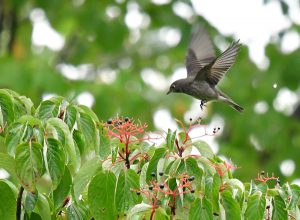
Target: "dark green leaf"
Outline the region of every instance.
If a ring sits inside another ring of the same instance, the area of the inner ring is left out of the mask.
[[[10,94],[4,89],[0,89],[0,112],[2,116],[0,120],[0,126],[3,127],[4,125],[6,126],[13,122],[15,116],[14,113],[14,108],[12,98]]]
[[[115,194],[116,179],[114,174],[110,172],[102,172],[100,173],[94,177],[89,185],[88,192],[88,199],[89,205],[92,215],[95,219],[115,219],[116,217],[115,208],[115,204],[114,200]]]
[[[59,105],[58,105],[54,102],[50,100],[44,100],[40,105],[37,110],[38,116],[40,118],[44,120],[49,118],[56,117],[58,116],[59,110]]]
[[[164,148],[157,148],[149,163],[146,175],[146,181],[148,182],[151,178],[151,173],[153,172],[157,173],[157,165],[160,158],[164,157],[165,153],[166,153],[166,149]]]
[[[38,197],[38,191],[37,191],[33,193],[29,192],[27,192],[25,202],[25,207],[24,205],[26,212],[31,213],[34,209],[37,203]]]
[[[98,155],[99,151],[99,135],[97,131],[95,123],[91,117],[91,116],[83,112],[81,112],[80,115],[81,116],[77,119],[78,129],[84,135],[85,139],[86,146],[85,151],[87,152],[93,150],[95,150]]]
[[[198,166],[196,159],[190,157],[185,160],[185,173],[189,175],[190,176],[194,176],[195,178],[196,179],[194,181],[199,189],[201,186],[202,177],[203,173],[202,169]]]
[[[68,106],[66,109],[65,118],[64,116],[64,121],[68,126],[70,130],[72,130],[75,124],[77,115],[77,111],[75,107],[73,106]]]
[[[78,130],[74,130],[73,133],[73,138],[76,145],[79,150],[81,155],[83,155],[85,146],[85,142],[83,134],[79,131]]]
[[[226,190],[221,193],[222,203],[223,206],[225,210],[226,218],[227,219],[232,219],[237,220],[241,219],[241,210],[238,203],[233,197],[231,191],[227,190]]]
[[[81,201],[78,203],[72,203],[67,209],[67,219],[70,220],[84,220],[89,219],[89,214],[88,207]]]
[[[264,218],[265,209],[266,203],[266,199],[260,191],[258,191],[248,197],[247,208],[245,214],[245,219],[254,220],[260,220]]]
[[[65,162],[65,154],[63,148],[61,144],[58,140],[52,138],[48,138],[46,142],[47,144],[47,151],[46,155],[48,168],[49,173],[52,181],[53,189],[56,189],[57,185],[60,183],[61,179],[64,174]]]
[[[80,156],[76,151],[75,145],[73,139],[73,137],[68,127],[61,119],[57,118],[52,118],[48,120],[47,121],[47,130],[49,130],[53,132],[55,132],[61,136],[59,139],[64,141],[66,143],[62,143],[64,147],[66,155],[66,160],[69,168],[71,172],[76,170],[80,163]],[[54,135],[52,136],[56,139],[58,138]]]
[[[181,158],[178,158],[173,161],[175,162],[173,162],[168,170],[168,175],[169,173],[170,177],[173,177],[177,175],[179,166],[182,164],[180,163],[184,163],[183,162]]]
[[[42,147],[39,143],[33,142],[31,143],[24,143],[17,146],[16,151],[16,158],[15,156],[16,164],[16,171],[18,178],[19,176],[20,181],[24,188],[28,189],[28,191],[33,191],[35,188],[35,183],[37,179],[38,178],[42,175],[43,169],[43,164]]]
[[[199,219],[208,220],[212,220],[213,218],[212,206],[210,202],[204,197],[202,200],[199,198],[196,199],[192,205],[190,209],[189,216],[189,220]]]
[[[299,202],[300,194],[300,186],[296,185],[297,184],[293,184],[290,186],[291,190],[291,197],[292,195],[291,201],[289,205],[289,208],[296,208]]]
[[[124,170],[121,171],[118,178],[116,192],[115,202],[117,210],[119,214],[123,214],[127,212],[127,210],[128,210],[138,203],[140,203],[142,199],[140,195],[139,197],[134,190],[139,190],[140,188],[139,181],[139,177],[136,173],[136,172],[130,169],[127,169],[125,173]]]
[[[273,197],[272,204],[272,220],[288,220],[288,215],[286,206],[284,201],[281,197],[277,195],[278,196]]]
[[[9,155],[14,156],[15,154],[15,149],[18,144],[20,144],[21,140],[24,135],[26,129],[26,125],[19,123],[13,123],[8,129],[8,130],[5,141],[6,148]]]
[[[61,208],[64,202],[64,201],[67,197],[69,195],[72,183],[72,178],[69,170],[66,166],[65,169],[64,174],[59,184],[55,190],[53,192],[53,199],[54,207],[56,211],[60,209],[58,208]]]

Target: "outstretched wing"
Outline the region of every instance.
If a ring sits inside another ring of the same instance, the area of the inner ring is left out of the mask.
[[[233,64],[235,62],[236,58],[237,55],[241,45],[239,42],[239,40],[235,42],[234,42],[212,63],[211,67],[208,68],[207,71],[202,71],[206,73],[206,78],[211,84],[216,85],[219,81],[225,74]],[[199,74],[198,73],[197,78],[201,78],[204,76],[199,76]]]
[[[189,46],[185,61],[187,72],[188,77],[195,77],[200,70],[201,69],[208,64],[212,62],[215,58],[215,52],[210,38],[205,28],[201,25],[196,29],[197,31],[192,34],[192,37]]]

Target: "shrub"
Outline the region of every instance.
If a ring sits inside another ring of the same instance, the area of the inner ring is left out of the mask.
[[[189,132],[202,124],[198,122],[187,127],[180,121],[181,131],[168,131],[157,138],[146,133],[147,124],[133,118],[118,117],[101,122],[93,111],[86,107],[60,97],[54,97],[41,103],[36,109],[31,100],[10,90],[0,89],[0,122],[1,140],[0,167],[8,172],[9,177],[0,181],[0,207],[1,219],[152,219],[290,219],[300,219],[299,206],[300,186],[280,183],[277,177],[262,172],[249,183],[244,183],[233,177],[232,173],[237,167],[215,155],[206,143],[198,139],[191,139]],[[198,135],[215,135],[219,128]],[[154,144],[155,139],[163,139],[162,144]],[[194,156],[191,152],[197,152]]]

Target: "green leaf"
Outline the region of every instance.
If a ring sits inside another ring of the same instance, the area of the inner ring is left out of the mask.
[[[232,219],[237,220],[241,219],[241,211],[238,203],[233,197],[231,192],[232,191],[226,190],[221,193],[222,200],[222,204],[225,210],[226,218],[227,219]]]
[[[25,108],[28,115],[33,114],[35,110],[34,108],[34,104],[33,104],[32,100],[24,96],[19,96],[19,100],[23,103],[23,105]]]
[[[81,112],[79,118],[77,118],[78,130],[84,135],[85,139],[86,147],[85,151],[88,152],[92,150],[95,150],[97,155],[99,152],[99,139],[100,141],[99,135],[97,131],[95,123],[90,115],[87,114],[83,112]]]
[[[38,118],[37,118],[30,115],[24,115],[20,117],[17,121],[18,122],[22,124],[23,124],[27,123],[33,127],[41,127],[42,125],[41,119],[40,121]]]
[[[47,199],[45,195],[39,194],[38,195],[38,200],[36,205],[34,211],[40,215],[43,220],[51,220],[51,216],[50,207]]]
[[[171,165],[168,171],[168,174],[171,176],[169,177],[173,177],[177,175],[179,166],[181,165],[182,161],[182,159],[180,158],[175,159],[174,161]]]
[[[165,153],[166,153],[166,149],[164,148],[157,148],[149,163],[146,175],[146,181],[149,181],[151,178],[151,173],[154,172],[156,173],[157,169],[157,165],[160,158],[164,157]]]
[[[272,220],[288,220],[288,215],[286,206],[284,200],[278,195],[274,197],[272,201]]]
[[[291,197],[292,195],[291,201],[289,205],[289,208],[292,209],[297,207],[299,201],[300,195],[300,186],[296,185],[297,184],[293,184],[290,186],[291,190]]]
[[[175,147],[174,144],[176,136],[177,131],[175,130],[173,133],[170,128],[169,130],[168,128],[167,138],[166,136],[167,147],[170,151],[174,151]]]
[[[202,169],[198,166],[196,159],[190,157],[185,160],[185,173],[189,175],[190,176],[194,176],[195,178],[196,179],[194,181],[199,189],[201,186],[202,177],[203,173]]]
[[[88,209],[82,201],[78,202],[80,203],[72,203],[67,209],[67,219],[70,220],[83,220],[90,219],[89,217],[89,213]]]
[[[260,191],[258,191],[248,197],[247,208],[245,214],[245,219],[254,220],[260,220],[264,218],[264,215],[266,203],[266,199]]]
[[[53,189],[56,189],[57,185],[60,183],[61,179],[64,174],[65,162],[65,154],[63,148],[61,144],[58,140],[52,138],[48,138],[46,142],[47,144],[47,151],[46,155],[47,161],[48,170],[52,181]]]
[[[191,146],[192,144],[191,140],[188,134],[187,134],[183,131],[182,131],[178,133],[178,138],[179,146],[183,146],[183,145],[187,146]]]
[[[72,182],[72,178],[69,169],[66,167],[65,166],[64,174],[58,186],[57,187],[53,192],[53,201],[55,210],[58,211],[62,206],[65,200],[69,194],[71,188]]]
[[[31,214],[27,213],[25,213],[24,216],[24,220],[42,220],[41,216],[38,214],[34,212],[29,213]]]
[[[220,178],[218,174],[216,174],[213,176],[212,191],[212,203],[213,211],[219,213],[219,191],[221,183],[221,182]]]
[[[48,120],[47,121],[47,131],[48,129],[52,130],[54,129],[59,132],[61,136],[65,136],[61,139],[65,140],[63,145],[66,152],[66,156],[68,167],[69,167],[71,172],[76,170],[80,163],[80,155],[77,155],[75,146],[71,132],[70,132],[68,127],[61,119],[57,118],[52,118]]]
[[[79,112],[83,112],[90,116],[94,122],[99,122],[99,120],[97,116],[91,109],[86,106],[82,105],[77,105],[79,106],[76,106]]]
[[[57,117],[59,112],[59,105],[54,102],[50,100],[44,100],[40,105],[37,110],[38,116],[40,118],[44,120],[50,118]]]
[[[14,116],[15,118],[14,112],[14,108],[13,104],[12,97],[5,89],[0,89],[0,110],[2,117],[2,118],[0,121],[0,125],[1,127],[8,125],[14,121]]]
[[[16,171],[18,178],[19,176],[20,181],[24,188],[28,189],[28,191],[33,191],[35,188],[35,183],[37,179],[38,178],[42,175],[43,169],[43,164],[42,147],[39,143],[33,142],[31,143],[24,143],[17,146],[16,150],[16,154],[15,158],[16,162]]]
[[[37,203],[38,199],[38,191],[37,191],[33,193],[29,192],[27,192],[25,202],[25,207],[24,205],[26,212],[31,213],[34,209]]]
[[[136,204],[141,202],[141,196],[139,196],[133,191],[131,190],[139,190],[140,188],[139,181],[139,177],[136,173],[136,172],[131,169],[127,169],[125,173],[124,170],[121,171],[118,178],[116,192],[115,202],[118,213],[119,214],[123,214],[125,213]]]
[[[160,207],[156,209],[155,212],[155,220],[168,220],[170,219],[168,214],[166,213],[165,209],[164,209],[161,207]]]
[[[107,128],[106,128],[102,126],[98,129],[100,129],[100,144],[101,142],[100,147],[100,149],[99,154],[101,159],[105,159],[106,158],[110,155],[111,151],[111,147],[110,138],[108,136],[108,132]]]
[[[77,111],[75,107],[73,106],[68,106],[66,109],[65,118],[64,116],[64,121],[68,126],[70,130],[72,130],[75,124],[77,115]]]
[[[5,143],[7,151],[9,155],[14,156],[15,154],[15,150],[16,146],[20,143],[22,138],[24,135],[26,129],[26,125],[19,123],[14,123],[10,126],[9,126],[5,140]]]
[[[131,210],[129,212],[128,218],[131,219],[135,219],[135,217],[140,217],[138,216],[145,215],[147,213],[151,212],[152,208],[152,206],[144,203],[140,203],[142,204],[138,204],[131,208]]]
[[[33,104],[31,100],[23,96],[14,96],[13,99],[14,108],[15,114],[15,118],[19,118],[20,117],[23,115],[30,115],[34,110]]]
[[[212,206],[210,202],[204,197],[202,200],[199,198],[196,199],[193,203],[190,209],[189,216],[189,220],[200,219],[207,220],[211,220],[213,219],[213,215]]]
[[[101,170],[101,163],[99,159],[97,158],[93,158],[85,163],[79,170],[76,174],[74,178],[73,184],[74,194],[75,198],[74,199],[78,202],[79,197],[85,189],[88,184],[92,178],[97,172]]]
[[[83,134],[79,131],[77,130],[73,130],[73,139],[76,145],[79,150],[81,155],[83,155],[84,152],[85,142]]]
[[[0,181],[0,213],[1,219],[8,219],[8,220],[12,219],[16,219],[16,197],[13,191],[6,182],[2,181]]]
[[[5,153],[0,152],[0,168],[5,169],[9,174],[10,175],[14,178],[18,178],[17,177],[15,169],[15,159],[7,154]]]
[[[114,200],[115,194],[116,179],[114,174],[110,172],[101,172],[93,178],[89,185],[88,192],[88,201],[89,205],[92,215],[95,219],[115,219],[116,217],[115,208],[115,204]]]
[[[213,176],[214,177],[208,176],[206,176],[205,179],[205,196],[212,202],[213,212],[219,213],[219,191],[220,185],[221,183],[220,178],[216,172]]]
[[[193,145],[199,152],[201,156],[208,158],[213,158],[214,156],[214,154],[210,147],[206,142],[199,140],[195,142],[194,141]]]

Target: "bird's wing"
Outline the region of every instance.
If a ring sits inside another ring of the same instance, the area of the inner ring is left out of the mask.
[[[189,46],[185,61],[188,77],[195,77],[200,70],[201,69],[208,64],[212,62],[215,58],[215,52],[210,38],[205,28],[202,25],[196,28],[197,31],[192,34],[192,37]]]
[[[206,72],[205,70],[206,78],[211,84],[216,85],[219,81],[234,63],[239,50],[241,45],[238,39],[238,41],[232,43],[219,57],[215,59],[211,65],[211,66]],[[204,76],[198,76],[199,74],[197,76],[198,80]]]

